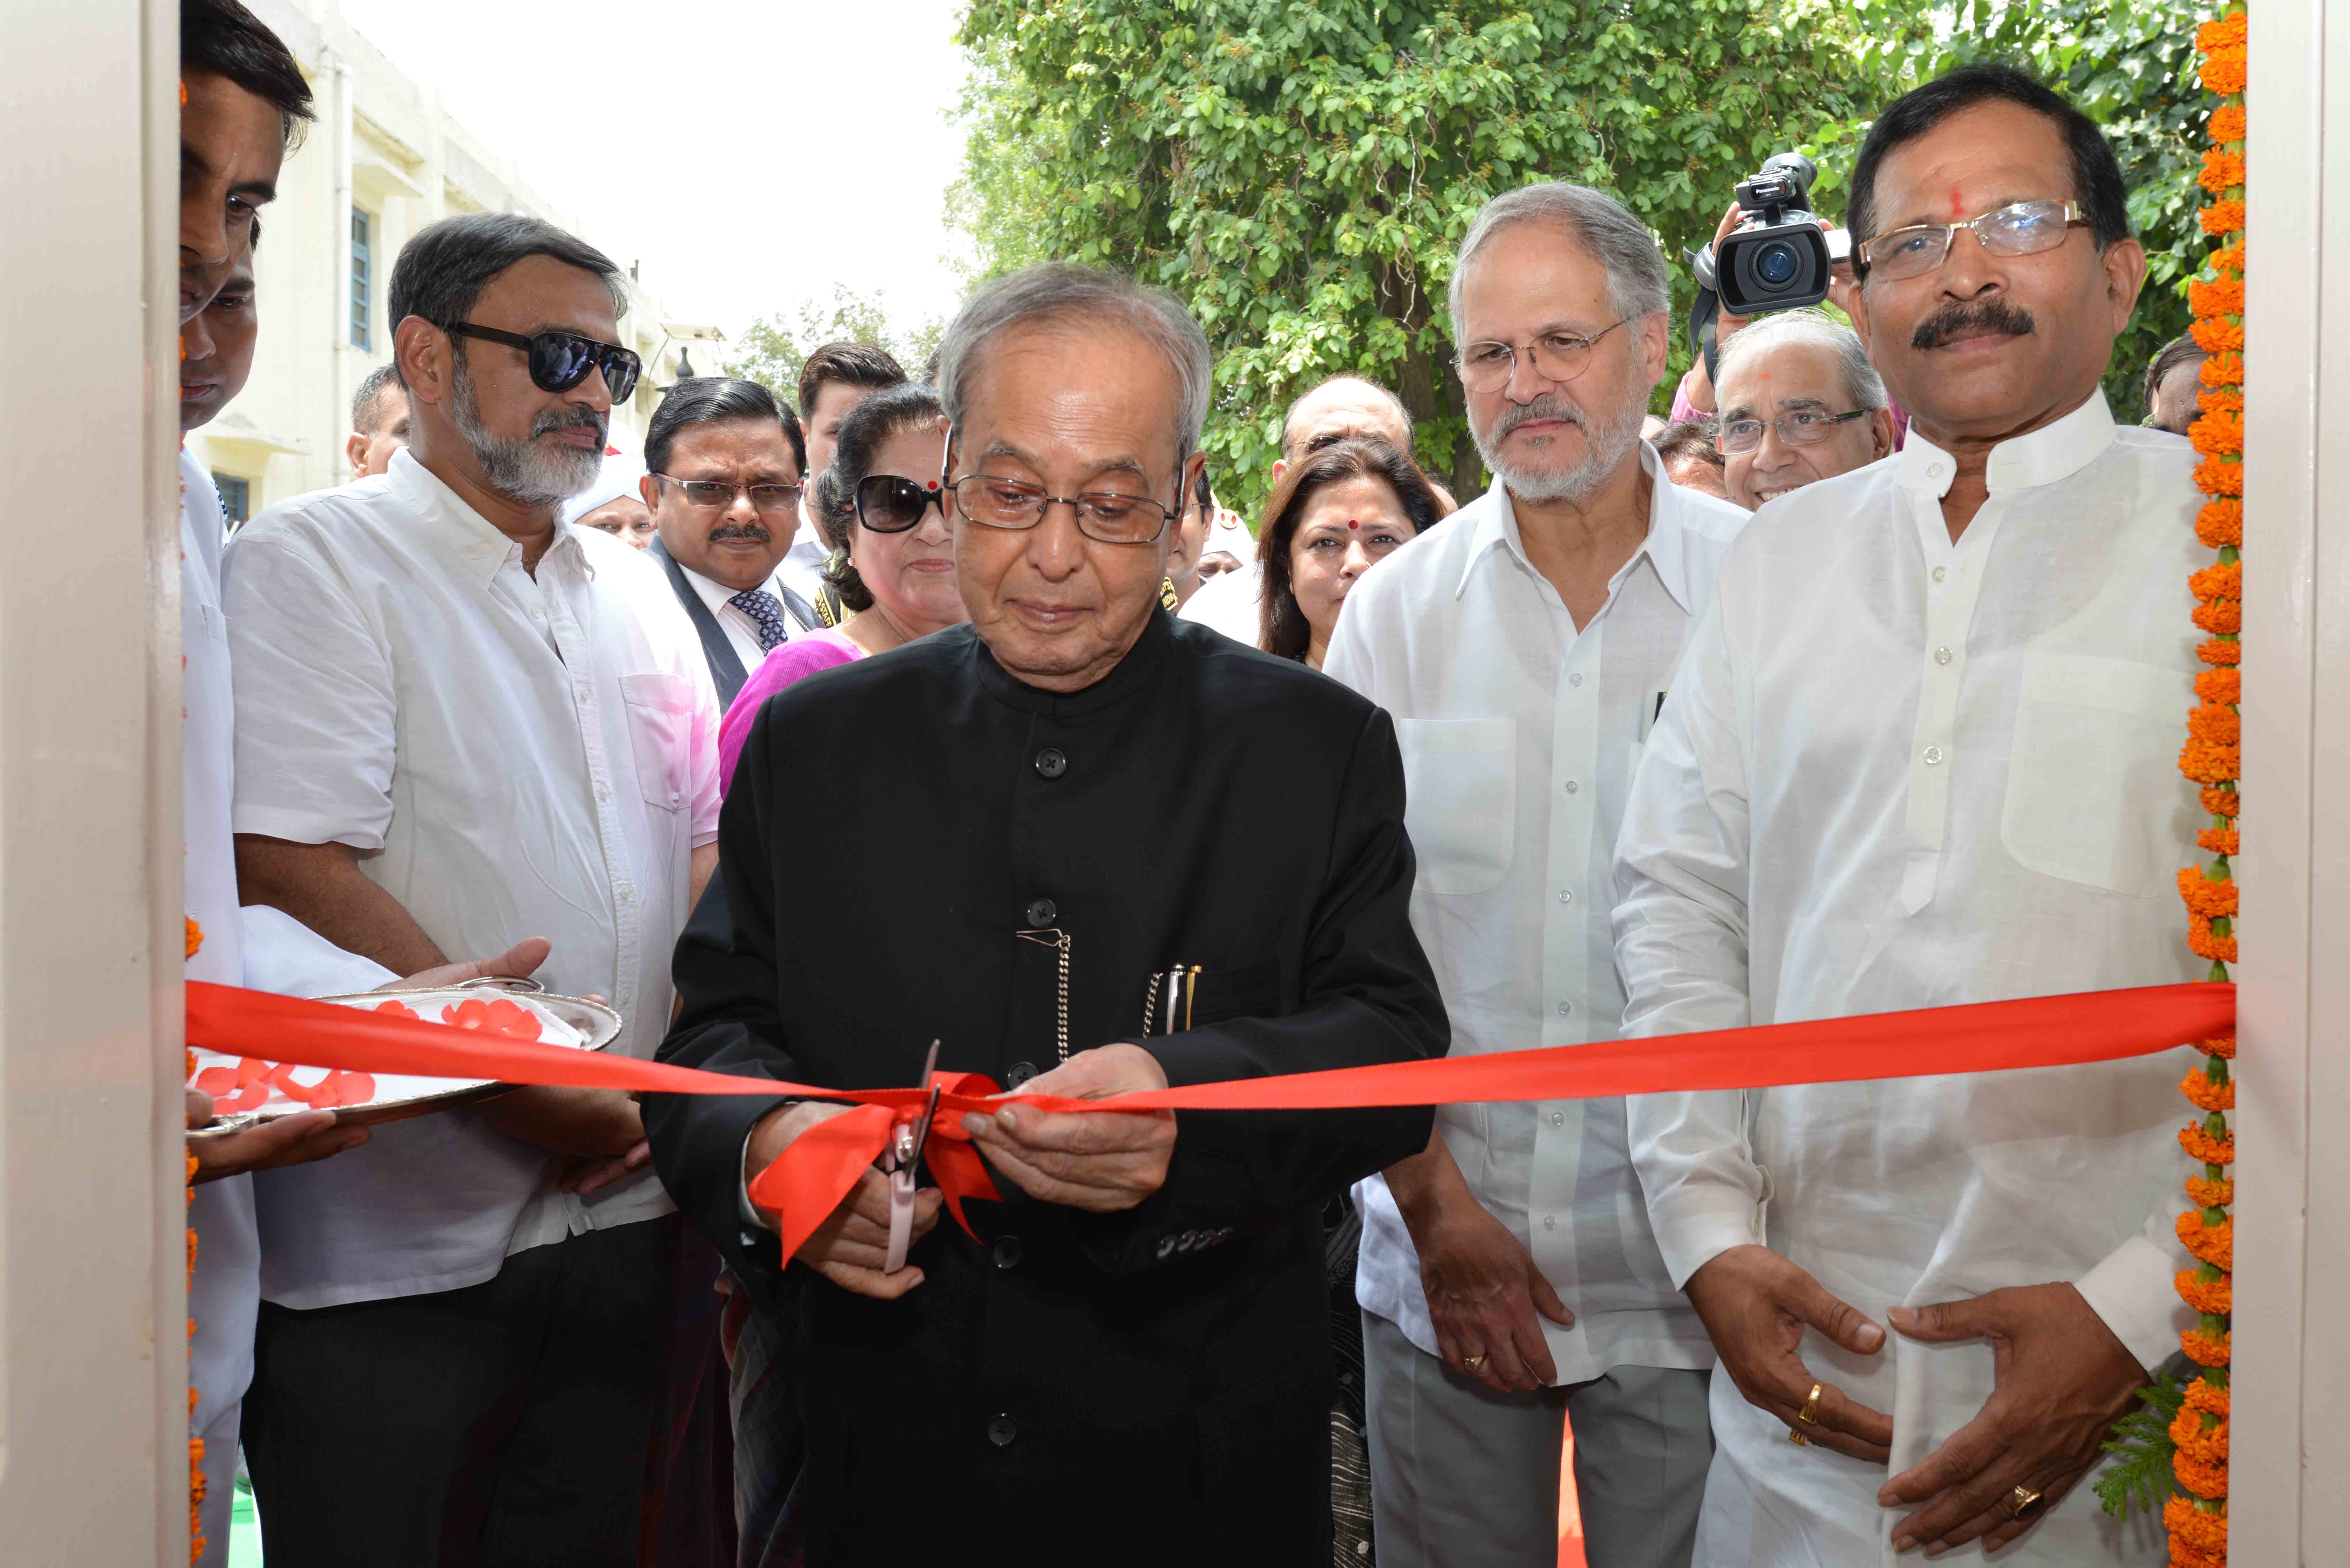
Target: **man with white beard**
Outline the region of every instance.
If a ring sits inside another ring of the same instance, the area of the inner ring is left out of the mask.
[[[657,566],[610,535],[557,525],[557,507],[597,476],[612,405],[629,396],[640,367],[618,338],[619,271],[593,247],[528,216],[475,213],[427,226],[401,252],[389,290],[398,366],[412,407],[411,442],[379,478],[282,503],[243,529],[226,554],[224,595],[236,675],[236,859],[244,895],[401,974],[544,935],[556,953],[538,974],[551,991],[608,997],[627,1023],[610,1049],[650,1057],[671,1015],[671,950],[717,857],[716,711],[695,635]],[[527,1088],[466,1108],[389,1126],[338,1161],[258,1179],[263,1303],[244,1435],[272,1559],[392,1567],[432,1562],[632,1565],[669,1304],[665,1193],[652,1175],[637,1105],[620,1092]]]
[[[1391,712],[1404,753],[1409,834],[1419,857],[1411,920],[1441,984],[1458,1055],[1616,1039],[1624,1001],[1612,960],[1610,859],[1640,746],[1655,720],[1684,639],[1709,607],[1716,570],[1747,515],[1724,501],[1669,483],[1640,425],[1669,352],[1668,272],[1653,236],[1618,202],[1584,187],[1552,182],[1514,190],[1489,202],[1464,236],[1450,300],[1471,432],[1497,483],[1443,527],[1412,541],[1352,592],[1324,668]],[[1377,1555],[1384,1565],[1555,1563],[1563,1427],[1572,1414],[1578,1491],[1591,1561],[1635,1568],[1688,1564],[1711,1446],[1705,1407],[1712,1350],[1652,1239],[1628,1156],[1621,1099],[1442,1107],[1427,1149],[1357,1187],[1365,1225],[1357,1289],[1364,1317]]]

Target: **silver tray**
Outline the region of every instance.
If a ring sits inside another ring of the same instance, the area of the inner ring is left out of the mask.
[[[534,980],[486,976],[457,986],[394,990],[322,997],[314,1000],[369,1009],[386,1001],[402,1001],[417,1006],[413,999],[432,999],[436,1004],[464,1000],[468,994],[486,990],[520,992],[586,1037],[580,1050],[604,1050],[619,1033],[625,1023],[617,1012],[601,1002],[548,992]],[[354,1126],[381,1125],[475,1104],[509,1092],[516,1085],[493,1081],[460,1082],[445,1089],[381,1095],[365,1104],[331,1108],[338,1124]],[[313,1107],[296,1105],[265,1106],[218,1116],[203,1127],[188,1129],[191,1138],[224,1136]],[[379,1075],[402,1085],[446,1080],[422,1080],[407,1075]]]

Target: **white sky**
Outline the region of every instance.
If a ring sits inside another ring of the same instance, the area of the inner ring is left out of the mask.
[[[941,114],[959,100],[965,58],[952,42],[954,0],[339,0],[343,16],[423,88],[439,90],[447,111],[624,266],[640,258],[643,280],[674,319],[715,324],[733,336],[753,318],[830,295],[836,284],[883,295],[895,322],[948,314],[961,291],[946,255],[959,244],[943,220],[943,192],[960,171],[962,135]]]

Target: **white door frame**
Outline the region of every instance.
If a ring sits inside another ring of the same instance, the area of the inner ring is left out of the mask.
[[[2333,393],[2350,363],[2350,203],[2339,196],[2350,176],[2350,20],[2327,0],[2255,0],[2250,9],[2246,473],[2244,782],[2241,994],[2230,1560],[2241,1568],[2341,1563],[2350,1522],[2350,1055],[2341,1049],[2350,1010],[2350,522],[2343,509],[2350,492],[2350,397]]]
[[[181,1059],[182,970],[176,380],[177,6],[161,0],[0,0],[9,78],[0,117],[0,466],[10,489],[0,553],[0,1557],[26,1564],[185,1564],[189,1530]]]

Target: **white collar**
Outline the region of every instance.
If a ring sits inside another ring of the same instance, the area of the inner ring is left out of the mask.
[[[2116,428],[2101,388],[2075,408],[2049,424],[1993,446],[1986,465],[1986,483],[1991,493],[2025,490],[2055,483],[2087,466],[2114,442]],[[1901,488],[1925,492],[1938,498],[1947,494],[1956,476],[1956,460],[1922,435],[1913,419],[1907,441],[1896,461],[1895,480]]]
[[[1662,586],[1685,613],[1693,613],[1688,585],[1686,532],[1681,516],[1682,502],[1679,489],[1664,475],[1654,445],[1644,440],[1639,444],[1640,463],[1651,484],[1651,505],[1647,534],[1609,583],[1610,592],[1646,556]],[[1473,512],[1475,532],[1453,592],[1457,599],[1465,591],[1471,576],[1496,545],[1512,554],[1530,573],[1535,570],[1524,552],[1520,531],[1505,485],[1498,480],[1458,518],[1464,523]]]
[[[424,532],[437,535],[482,584],[487,585],[520,544],[493,525],[404,447],[394,453],[386,472],[390,488],[415,509]],[[541,557],[541,565],[550,561],[570,561],[585,573],[584,552],[571,529],[557,524],[553,541]]]
[[[738,593],[753,590],[735,590],[677,561],[678,567],[708,606],[714,610],[730,605]],[[775,595],[780,602],[781,596],[775,590],[780,573],[780,567],[754,587]]]

